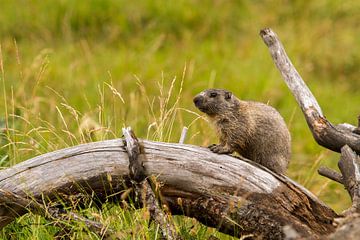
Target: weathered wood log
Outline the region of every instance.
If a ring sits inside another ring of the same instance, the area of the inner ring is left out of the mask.
[[[271,29],[267,28],[260,31],[260,35],[267,46],[274,61],[284,80],[300,106],[303,112],[309,127],[317,143],[322,146],[339,153],[344,145],[348,145],[352,149],[358,154],[360,154],[360,135],[346,129],[355,129],[355,127],[346,128],[333,125],[325,118],[317,101],[293,65],[286,53],[282,44],[275,33]]]
[[[147,176],[154,175],[163,185],[161,193],[173,214],[181,214],[195,218],[208,226],[215,227],[220,231],[237,236],[244,234],[252,234],[256,236],[265,236],[270,239],[277,239],[283,237],[282,226],[289,225],[298,232],[300,236],[319,237],[334,231],[332,221],[336,214],[308,191],[285,176],[279,176],[263,167],[245,159],[239,159],[229,156],[214,154],[205,148],[182,144],[173,144],[147,141],[143,141],[144,153],[140,155],[145,167]],[[0,172],[0,188],[7,191],[23,196],[31,196],[36,199],[43,195],[45,199],[56,199],[57,195],[94,191],[99,200],[114,193],[126,190],[129,173],[128,164],[128,156],[121,139],[116,139],[77,146],[42,155],[16,165]],[[19,208],[8,204],[0,204],[0,227],[4,227],[16,217],[26,213],[23,208]]]

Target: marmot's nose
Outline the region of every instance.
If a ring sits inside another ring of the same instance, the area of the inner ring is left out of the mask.
[[[197,95],[193,100],[194,103],[196,107],[198,107],[200,103],[201,104],[203,101],[203,96]]]

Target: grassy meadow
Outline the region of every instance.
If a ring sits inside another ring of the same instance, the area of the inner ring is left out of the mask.
[[[240,98],[267,102],[279,110],[287,122],[292,135],[292,149],[293,153],[288,175],[311,191],[338,212],[347,208],[351,202],[343,187],[318,175],[316,171],[321,164],[336,169],[339,155],[317,145],[313,139],[300,109],[283,81],[258,33],[262,27],[270,27],[278,34],[295,66],[318,100],[327,118],[334,123],[346,122],[356,125],[360,107],[360,2],[335,0],[301,1],[260,1],[190,0],[168,1],[152,0],[129,1],[117,0],[61,1],[39,0],[2,0],[0,10],[0,126],[1,130],[0,167],[6,168],[37,155],[82,143],[120,137],[122,127],[131,125],[138,137],[152,140],[178,142],[182,127],[189,127],[186,143],[204,146],[217,141],[214,131],[192,104],[192,97],[204,89],[212,87],[229,89]],[[156,239],[159,233],[155,225],[148,226],[146,211],[125,209],[109,204],[99,210],[89,203],[88,208],[83,209],[82,214],[115,228],[122,239]],[[57,230],[52,223],[36,215],[28,214],[19,218],[0,232],[0,239],[52,239]],[[175,216],[174,220],[184,239],[204,239],[213,234],[221,239],[233,239],[196,223],[193,219]],[[100,239],[79,223],[72,222],[71,239]]]

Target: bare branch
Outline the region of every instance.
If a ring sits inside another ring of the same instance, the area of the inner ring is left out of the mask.
[[[283,77],[283,78],[295,97],[302,109],[306,109],[313,108],[319,115],[319,116],[323,117],[322,111],[316,99],[311,92],[295,68],[286,53],[284,48],[282,44],[278,38],[275,32],[268,28],[267,28],[260,31],[260,35],[263,39],[266,45],[269,47],[270,53],[276,65]]]
[[[341,184],[343,184],[343,182],[342,175],[336,171],[330,168],[323,166],[322,166],[318,169],[318,173],[323,176],[328,178]]]
[[[283,46],[275,33],[271,29],[267,28],[260,31],[260,34],[265,43],[268,47],[271,55],[284,80],[292,93],[295,97],[303,112],[310,129],[311,130],[315,140],[322,146],[337,152],[345,145],[349,145],[353,150],[360,154],[360,136],[344,128],[337,127],[332,124],[325,118],[317,101],[291,62],[285,51]]]

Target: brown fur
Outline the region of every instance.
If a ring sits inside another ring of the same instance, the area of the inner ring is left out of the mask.
[[[285,173],[288,165],[291,153],[291,141],[290,134],[282,117],[274,108],[265,104],[257,102],[239,100],[228,91],[219,89],[208,89],[197,95],[194,99],[194,103],[199,110],[207,114],[209,118],[214,124],[217,130],[220,140],[220,144],[214,144],[209,146],[210,150],[217,153],[222,154],[237,152],[242,156],[261,164],[277,173]]]

